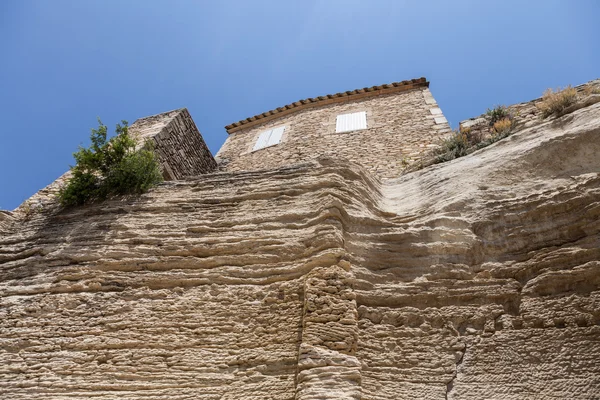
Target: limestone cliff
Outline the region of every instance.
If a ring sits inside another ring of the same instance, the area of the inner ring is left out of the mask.
[[[120,199],[70,210],[48,207],[27,215],[0,214],[0,391],[2,399],[493,399],[600,399],[600,104],[594,104],[557,119],[527,125],[512,136],[465,157],[381,183],[355,164],[328,159],[277,169],[248,172],[215,173],[181,181],[168,182],[140,198]]]

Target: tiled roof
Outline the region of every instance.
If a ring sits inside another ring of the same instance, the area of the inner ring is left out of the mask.
[[[397,92],[405,91],[420,87],[429,87],[429,82],[423,77],[420,78],[365,88],[333,94],[300,100],[295,102],[234,123],[226,126],[225,128],[229,134],[239,130],[272,120],[307,108],[355,100],[368,97]]]

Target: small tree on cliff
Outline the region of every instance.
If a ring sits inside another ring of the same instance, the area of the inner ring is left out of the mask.
[[[80,147],[73,155],[77,164],[71,168],[72,176],[65,186],[59,191],[59,199],[62,205],[67,206],[79,205],[96,200],[103,200],[112,195],[137,194],[142,193],[162,181],[158,163],[151,144],[147,141],[141,148],[136,149],[137,143],[129,134],[127,121],[123,121],[116,126],[116,135],[107,140],[107,128],[98,118],[99,128],[91,130],[91,146],[87,148]]]

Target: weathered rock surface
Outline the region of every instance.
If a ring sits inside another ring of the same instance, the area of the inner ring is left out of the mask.
[[[449,399],[600,399],[600,103],[554,120],[532,124],[508,138],[468,156],[381,183],[352,163],[328,160],[272,170],[214,174],[164,184],[141,198],[121,199],[65,211],[49,208],[24,218],[8,213],[0,214],[0,391],[2,399]]]

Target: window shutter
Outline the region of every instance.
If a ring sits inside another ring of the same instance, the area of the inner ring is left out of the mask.
[[[271,134],[268,141],[267,146],[270,146],[275,145],[280,143],[285,127],[286,126],[284,126],[273,129],[271,132]]]
[[[338,115],[336,119],[336,132],[346,132],[350,131],[367,129],[366,114],[365,110],[360,112],[345,114]]]
[[[285,129],[285,125],[274,129],[268,130],[261,133],[252,150],[253,151],[259,150],[263,148],[279,144],[281,140],[283,133]]]
[[[263,148],[266,147],[270,137],[272,130],[268,130],[263,132],[259,135],[259,137],[254,146],[253,151],[255,151]]]

